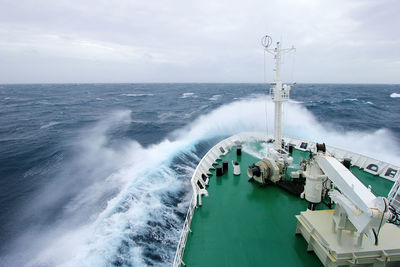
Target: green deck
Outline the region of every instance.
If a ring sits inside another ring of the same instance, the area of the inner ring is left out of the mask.
[[[322,266],[316,254],[306,252],[307,242],[300,236],[295,234],[297,222],[295,216],[306,209],[308,204],[305,200],[298,198],[275,186],[261,187],[255,183],[248,182],[247,167],[259,159],[243,152],[241,157],[237,157],[234,149],[222,158],[229,161],[229,171],[221,177],[212,176],[208,187],[209,197],[203,197],[203,206],[195,210],[191,224],[192,233],[189,233],[184,255],[183,262],[188,266]],[[352,170],[366,185],[371,184],[375,192],[387,194],[391,187],[392,183],[364,172],[353,166]],[[233,176],[231,160],[240,162],[241,168],[241,176]],[[292,154],[295,163],[308,156],[307,152],[296,150]]]

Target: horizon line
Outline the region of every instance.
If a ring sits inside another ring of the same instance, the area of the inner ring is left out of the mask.
[[[275,82],[4,82],[6,83],[1,82],[0,85],[25,85],[56,84],[271,84]],[[357,85],[355,84],[374,85],[400,85],[400,83],[390,83],[368,82],[313,82],[296,82],[295,84],[352,84]],[[295,83],[285,83],[288,84],[293,84]]]

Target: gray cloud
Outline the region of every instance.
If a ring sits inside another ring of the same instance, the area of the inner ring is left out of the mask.
[[[227,82],[263,82],[263,53],[259,38],[264,34],[270,34],[277,40],[282,39],[285,44],[294,44],[296,48],[294,78],[299,82],[329,82],[400,83],[400,37],[399,22],[400,4],[393,0],[379,1],[319,1],[315,0],[283,1],[127,1],[120,0],[112,1],[4,1],[0,1],[0,83],[15,82]],[[286,61],[288,66],[294,59],[289,56]]]

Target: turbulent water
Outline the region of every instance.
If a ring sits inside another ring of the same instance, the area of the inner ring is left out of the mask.
[[[32,85],[0,85],[0,266],[136,266],[149,265],[162,266],[171,264],[191,194],[190,177],[200,159],[216,142],[229,135],[244,131],[261,131],[273,133],[273,105],[269,97],[265,96],[265,85],[258,84],[36,84]],[[284,106],[283,127],[284,135],[314,140],[350,150],[400,165],[400,85],[300,84],[292,89],[292,101]]]

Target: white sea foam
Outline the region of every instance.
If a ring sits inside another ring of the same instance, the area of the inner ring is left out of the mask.
[[[46,124],[41,126],[40,129],[45,129],[55,125],[60,124],[61,123],[56,121],[52,121]]]
[[[177,192],[186,186],[198,157],[192,157],[193,161],[180,167],[187,170],[186,182],[181,181],[170,167],[172,159],[185,152],[189,157],[195,149],[194,145],[202,140],[217,136],[225,136],[244,131],[272,131],[273,102],[263,99],[242,100],[222,106],[202,116],[182,129],[178,129],[170,138],[146,148],[133,141],[126,141],[119,149],[108,147],[107,131],[118,125],[129,125],[131,121],[129,110],[115,113],[84,132],[77,140],[78,144],[77,155],[74,161],[70,163],[54,184],[50,185],[30,207],[36,212],[45,211],[48,205],[64,197],[65,191],[78,190],[65,209],[64,217],[57,223],[41,230],[28,229],[12,250],[9,261],[14,263],[19,261],[27,266],[46,265],[79,266],[109,266],[117,256],[136,265],[146,265],[142,246],[129,237],[142,234],[148,230],[147,222],[151,220],[170,220],[174,226],[182,223],[172,210],[162,202],[162,196],[169,192]],[[283,134],[316,141],[354,151],[396,164],[400,163],[400,155],[395,149],[398,145],[387,129],[378,129],[368,132],[353,131],[343,133],[336,131],[333,125],[324,126],[306,109],[302,105],[294,103],[284,108]],[[172,243],[178,241],[179,229],[164,230],[162,239]],[[119,249],[123,241],[128,244],[127,253],[120,255]],[[175,251],[162,251],[164,259],[171,260]],[[270,117],[268,127],[263,123],[266,110]],[[179,208],[183,209],[187,206],[180,204]],[[104,197],[111,194],[109,198]]]
[[[289,102],[292,103],[301,104],[305,102],[299,101],[298,101],[290,99]]]
[[[121,96],[136,97],[150,96],[154,96],[154,94],[148,93],[136,93],[138,94],[132,93],[128,93],[126,94],[121,94]]]
[[[185,92],[185,94],[184,92],[180,98],[184,99],[185,98],[190,98],[188,97],[196,98],[197,96],[192,92]]]
[[[245,143],[243,147],[243,151],[253,156],[254,157],[261,159],[267,157],[268,155],[269,148],[273,147],[274,146],[270,143],[265,143],[261,144],[261,148],[263,149],[260,149],[257,147],[252,146],[251,142],[250,144]]]
[[[54,104],[46,100],[41,100],[43,101],[39,101],[36,103],[43,105],[52,105]]]
[[[157,118],[158,117],[161,121],[166,121],[171,118],[176,118],[176,114],[172,112],[163,112],[165,113],[158,114]]]
[[[49,184],[33,203],[31,208],[37,212],[46,212],[47,205],[65,197],[66,193],[74,190],[78,192],[65,208],[63,220],[55,225],[44,227],[44,231],[28,231],[18,240],[7,261],[14,264],[19,263],[29,266],[45,265],[84,266],[107,266],[116,257],[118,248],[122,241],[130,242],[127,261],[144,265],[141,253],[142,248],[133,241],[128,239],[128,235],[142,234],[146,229],[146,223],[150,220],[161,220],[158,216],[165,213],[172,225],[178,225],[181,221],[170,208],[162,204],[162,196],[167,192],[178,192],[185,184],[178,180],[176,174],[169,166],[173,157],[183,151],[189,151],[194,148],[190,143],[179,140],[173,141],[165,140],[159,144],[146,148],[141,147],[137,142],[131,141],[116,149],[107,146],[107,131],[118,125],[130,125],[130,112],[125,111],[116,113],[100,122],[91,129],[86,129],[78,139],[78,153],[73,161],[67,166],[65,171],[55,183]],[[179,236],[180,229],[171,229],[162,234],[166,242],[176,243]],[[189,178],[195,167],[191,165],[185,165]],[[174,253],[168,250],[165,257],[170,260]],[[104,197],[113,192],[113,197],[105,202]],[[24,251],[24,258],[19,255],[20,251]]]
[[[195,115],[196,111],[192,111],[192,112],[187,113],[182,116],[186,119],[187,119],[191,118],[193,115],[194,113]]]
[[[400,96],[400,94],[398,93],[393,93],[389,96],[392,98],[399,98]]]
[[[355,131],[351,131],[343,133],[336,130],[334,125],[328,124],[323,125],[302,105],[293,103],[284,107],[283,126],[283,134],[295,137],[314,140],[345,149],[350,150],[396,164],[400,166],[400,154],[393,149],[391,152],[388,148],[393,148],[397,146],[395,139],[390,131],[386,129],[374,129],[368,132]],[[209,135],[227,135],[236,133],[242,131],[269,131],[271,134],[273,130],[273,118],[274,106],[270,99],[267,100],[267,114],[269,114],[268,127],[266,127],[264,118],[265,112],[265,99],[258,98],[234,102],[223,106],[213,111],[206,115],[202,116],[185,130],[181,130],[181,135],[185,135],[184,131],[189,131],[185,136],[193,136],[194,139],[201,139]]]
[[[214,95],[210,98],[208,99],[211,101],[215,101],[221,98],[221,95]]]
[[[199,109],[199,110],[203,110],[209,107],[209,105],[205,104],[207,105],[202,105]]]

